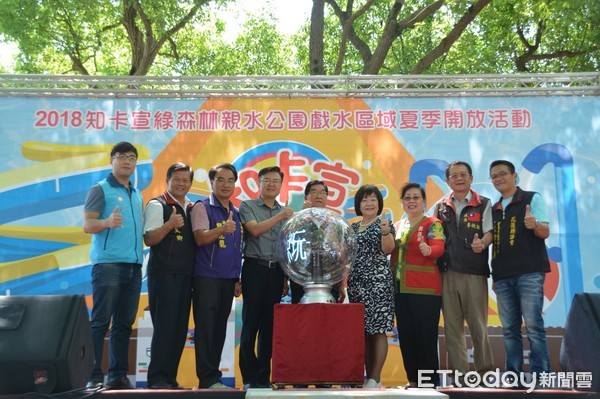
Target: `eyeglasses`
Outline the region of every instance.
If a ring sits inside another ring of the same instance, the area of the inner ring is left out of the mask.
[[[137,157],[134,155],[129,155],[118,153],[116,153],[113,157],[114,160],[115,158],[121,161],[128,160],[131,162],[135,162],[137,161]]]
[[[272,184],[277,185],[281,184],[282,182],[282,180],[278,179],[272,179],[264,178],[266,179],[261,179],[261,182],[266,185]]]
[[[448,177],[451,180],[455,180],[459,178],[466,179],[471,175],[468,173],[459,173],[457,174],[453,174]]]
[[[325,197],[327,196],[327,192],[323,191],[310,191],[309,194],[311,196],[317,197],[318,196]]]
[[[406,196],[401,199],[408,202],[411,201],[417,201],[423,198],[420,196]]]
[[[499,173],[490,175],[490,179],[493,180],[495,180],[506,177],[507,175],[511,174],[511,173],[504,171],[500,172]]]
[[[219,177],[215,179],[218,184],[224,184],[226,183],[231,184],[235,184],[236,180],[234,178],[230,178],[226,179],[222,177]]]

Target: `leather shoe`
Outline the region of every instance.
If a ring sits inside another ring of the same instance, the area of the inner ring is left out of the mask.
[[[107,390],[123,390],[134,389],[134,388],[129,379],[125,376],[114,379],[108,380],[107,380],[105,385]]]
[[[149,387],[149,389],[166,390],[170,390],[175,388],[169,383],[165,382],[158,382],[151,384]]]
[[[254,383],[246,383],[248,384],[244,384],[243,387],[244,390],[251,389],[268,388],[272,388],[272,385],[269,383],[264,384]]]
[[[255,387],[260,388],[270,388],[268,389],[272,388],[272,385],[269,383],[260,383]]]
[[[89,380],[84,388],[90,390],[95,389],[99,389],[104,388],[104,379],[92,378],[94,379]]]

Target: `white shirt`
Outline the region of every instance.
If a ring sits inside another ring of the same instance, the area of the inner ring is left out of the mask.
[[[163,207],[161,203],[155,199],[153,199],[148,202],[144,211],[144,228],[143,233],[160,228],[164,224],[163,211]],[[187,213],[187,208],[191,201],[186,197],[183,205],[181,205],[167,190],[166,194],[174,201],[178,203],[183,207],[184,213]]]

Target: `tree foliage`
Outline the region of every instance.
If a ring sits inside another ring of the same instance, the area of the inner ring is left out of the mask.
[[[71,73],[97,75],[252,75],[355,74],[427,74],[598,71],[600,67],[600,1],[582,0],[313,0],[311,19],[298,33],[289,38],[277,33],[274,16],[268,9],[246,18],[234,13],[244,2],[239,0],[108,0],[97,2],[74,0],[0,0],[0,41],[16,43],[19,49],[16,73]],[[234,11],[223,17],[216,11],[225,6]],[[234,24],[237,35],[232,38],[225,36]]]
[[[323,58],[318,60],[319,54],[303,53],[310,65],[322,63],[325,73],[338,74],[502,73],[531,71],[539,72],[598,71],[600,32],[600,3],[583,0],[453,0],[378,1],[374,0],[324,0],[330,15],[322,19],[326,31],[324,47],[338,50],[333,57],[331,51],[323,50]],[[313,0],[314,7],[319,7],[323,0]],[[322,21],[312,19],[311,26]]]
[[[4,10],[0,17],[0,32],[18,44],[20,49],[19,70],[30,73],[43,73],[49,71],[65,73],[119,75],[144,75],[148,73],[160,52],[162,56],[177,59],[180,53],[174,38],[185,26],[202,22],[199,11],[209,4],[221,4],[229,0],[183,0],[179,1],[139,0],[108,0],[97,2],[73,0],[0,0],[0,8]]]

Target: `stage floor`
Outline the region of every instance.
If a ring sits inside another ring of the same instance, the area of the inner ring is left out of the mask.
[[[190,399],[279,399],[345,398],[386,399],[396,398],[401,399],[481,399],[501,399],[505,398],[514,399],[520,398],[535,399],[600,399],[600,393],[596,392],[565,390],[534,390],[528,394],[525,390],[475,388],[469,389],[447,388],[437,390],[412,388],[413,389],[393,388],[367,389],[357,388],[334,388],[328,389],[297,389],[293,388],[279,389],[251,389],[247,391],[236,389],[212,390],[205,389],[185,390],[150,390],[144,389],[105,391],[101,390],[97,392],[80,390],[67,393],[56,393],[51,396],[55,398],[80,398],[121,399],[140,399],[144,398],[161,399],[173,398]],[[14,395],[0,395],[0,399],[34,398],[51,397],[48,395],[29,393]]]

